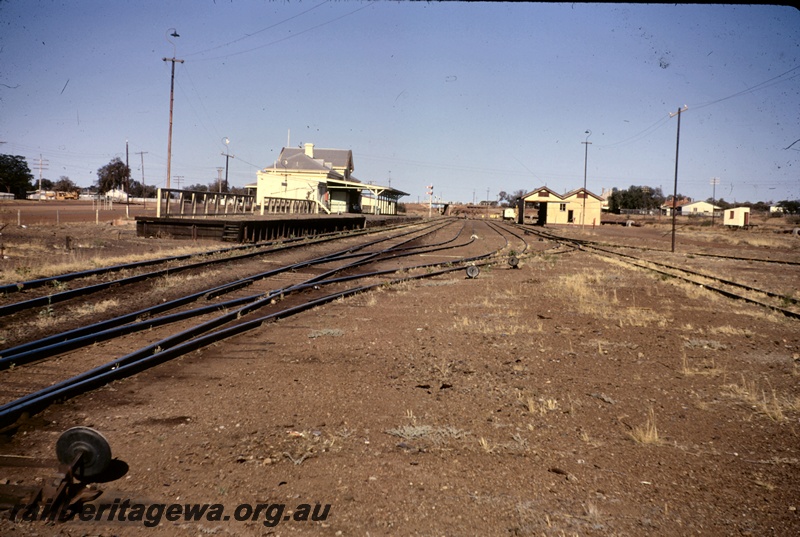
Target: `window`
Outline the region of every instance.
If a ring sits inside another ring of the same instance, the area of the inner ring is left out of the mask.
[[[539,197],[549,197],[549,193],[545,191],[540,191],[538,194]]]
[[[559,205],[559,209],[561,212],[565,212],[566,210],[566,203],[562,203],[560,204]]]

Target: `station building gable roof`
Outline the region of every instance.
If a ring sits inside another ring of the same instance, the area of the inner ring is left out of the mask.
[[[523,199],[530,202],[537,201],[544,201],[553,200],[555,201],[563,199],[558,193],[552,190],[545,186],[542,186],[522,196]]]
[[[604,198],[593,193],[587,189],[582,188],[578,188],[571,191],[563,195],[563,199],[567,199],[574,196],[580,197],[579,195],[585,191],[587,197],[592,197],[600,201],[604,201]]]
[[[330,178],[339,178],[344,179],[343,175],[330,167],[325,165],[325,162],[321,159],[314,159],[309,157],[302,153],[298,154],[286,155],[282,152],[281,156],[267,169],[271,170],[296,172],[298,171],[319,173],[324,174]]]
[[[316,148],[311,144],[306,144],[300,148],[283,147],[277,161],[279,165],[284,160],[291,162],[297,159],[304,157],[317,161],[323,166],[330,169],[341,170],[343,176],[349,180],[353,180],[349,176],[354,169],[352,150]]]

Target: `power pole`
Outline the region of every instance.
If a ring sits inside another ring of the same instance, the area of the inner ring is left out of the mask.
[[[719,178],[714,177],[716,178],[711,178],[710,182],[712,186],[712,229],[714,225],[715,215],[715,189],[716,185],[720,182]]]
[[[670,118],[676,115],[678,116],[677,124],[676,147],[675,169],[674,186],[672,213],[672,226],[671,249],[671,253],[675,252],[676,233],[677,195],[678,167],[679,148],[680,130],[680,121],[681,113],[689,109],[685,104],[684,107],[678,109],[676,113],[671,113]]]
[[[591,135],[591,130],[585,131],[586,137],[586,141],[582,142],[585,146],[585,159],[584,170],[583,201],[582,216],[581,220],[582,230],[584,229],[585,221],[586,196],[587,178],[588,149],[588,145],[591,145],[591,142],[588,142],[588,139]]]
[[[226,151],[220,154],[226,157],[225,174],[225,178],[224,191],[227,192],[228,190],[228,164],[230,158],[235,158],[234,155],[229,154],[227,144],[230,142],[226,139]]]
[[[164,57],[163,61],[169,61],[172,63],[171,68],[170,104],[169,123],[169,127],[168,146],[166,188],[170,190],[171,166],[171,153],[172,143],[173,121],[174,88],[175,63],[184,63],[184,60],[175,59],[175,50],[173,50],[173,58],[168,58]],[[173,33],[169,35],[176,38],[180,36],[173,27]],[[174,44],[172,49],[175,49]]]
[[[142,181],[142,191],[143,199],[147,200],[146,199],[146,189],[144,168],[144,164],[143,155],[148,153],[146,152],[138,152],[135,154],[139,154],[141,158]],[[146,200],[144,203],[146,208]]]
[[[42,187],[42,170],[46,170],[49,165],[49,159],[43,159],[41,153],[38,166],[39,170],[39,174],[38,189],[41,193]]]
[[[184,176],[177,175],[173,177],[175,177],[175,181],[178,189],[181,189],[182,184],[184,177]]]
[[[218,189],[219,193],[222,193],[222,173],[224,168],[220,167],[217,167],[218,176],[217,181],[218,179]]]
[[[128,198],[130,193],[130,178],[129,155],[129,146],[127,138],[126,140],[126,167],[125,188],[126,198]],[[129,198],[127,201],[129,202]]]

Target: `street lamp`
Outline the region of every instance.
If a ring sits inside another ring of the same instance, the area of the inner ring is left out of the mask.
[[[226,149],[224,153],[220,153],[226,157],[225,177],[224,190],[226,193],[228,190],[228,164],[229,158],[235,158],[235,156],[229,154],[228,147],[230,141],[228,137],[223,137],[222,141],[225,145]],[[222,186],[220,186],[221,193],[223,190]]]
[[[168,144],[167,167],[167,173],[166,188],[170,190],[171,166],[171,154],[172,142],[173,120],[174,87],[175,63],[183,63],[185,60],[179,60],[175,58],[175,53],[176,47],[174,42],[169,39],[169,37],[177,38],[179,35],[174,27],[167,30],[167,41],[173,45],[173,58],[168,58],[164,57],[163,61],[168,61],[172,62],[171,71],[170,107],[169,120],[169,133]]]
[[[585,224],[586,194],[587,180],[588,149],[588,145],[592,144],[588,140],[592,133],[589,129],[585,131],[586,136],[586,140],[581,143],[585,145],[585,152],[584,175],[583,196],[582,219],[582,231]]]

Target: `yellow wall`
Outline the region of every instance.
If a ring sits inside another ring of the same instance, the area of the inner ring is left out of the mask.
[[[581,193],[575,193],[565,198],[561,198],[557,194],[551,193],[546,197],[539,196],[539,190],[524,198],[526,202],[532,202],[547,203],[547,217],[546,224],[567,225],[600,225],[601,221],[602,205],[603,201],[590,195],[586,197],[585,210],[586,208],[586,215],[585,220],[581,220],[584,206],[584,202],[583,198],[578,197]],[[569,211],[573,211],[573,215],[572,222],[569,221]]]
[[[256,203],[260,204],[264,197],[282,198],[304,200],[313,200],[322,201],[321,197],[326,190],[325,176],[318,174],[299,171],[294,171],[284,174],[283,170],[266,169],[257,173]]]
[[[567,204],[567,210],[573,210],[573,224],[595,225],[600,225],[601,221],[602,205],[602,200],[596,198],[587,194],[585,201],[585,219],[582,218],[584,207],[584,199],[579,197],[580,192],[568,197],[564,199]],[[566,218],[567,213],[565,210],[564,222],[558,223],[567,223]]]

